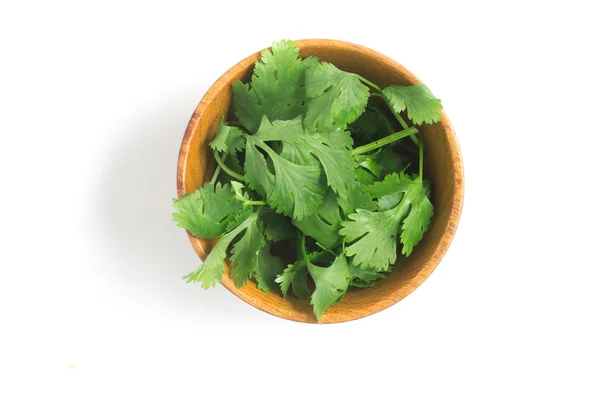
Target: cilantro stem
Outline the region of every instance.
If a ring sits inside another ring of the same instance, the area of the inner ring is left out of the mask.
[[[217,165],[213,174],[210,184],[213,185],[215,184],[219,174],[221,170],[221,166],[219,165]],[[225,154],[222,160],[224,162],[226,159],[228,155],[229,154]]]
[[[263,206],[267,205],[267,203],[263,201],[245,201],[244,204],[244,206]]]
[[[222,170],[232,177],[239,181],[243,182],[245,181],[243,176],[231,170],[224,162],[221,158],[217,151],[213,150],[213,152],[215,159]]]
[[[334,252],[332,250],[328,249],[322,245],[318,242],[316,242],[316,245],[326,252],[334,256],[335,257],[339,256]]]
[[[221,166],[220,165],[216,165],[218,166],[216,167],[211,180],[210,183],[212,185],[214,185],[215,184],[219,174],[221,170]]]
[[[423,143],[421,140],[419,143],[419,176],[422,180],[423,172],[423,166],[424,152],[424,148]]]
[[[357,75],[359,79],[360,80],[370,86],[378,92],[381,93],[382,91],[382,90],[379,86],[363,77],[359,75]]]
[[[406,137],[413,135],[418,132],[416,128],[413,127],[394,133],[376,141],[369,143],[365,145],[354,148],[350,153],[354,156],[370,152],[376,149]]]
[[[382,90],[379,86],[372,82],[366,79],[359,75],[358,74],[359,80],[370,86],[376,91],[375,95],[382,98],[398,122],[399,122],[403,129],[408,129],[409,127],[400,114],[396,113],[386,97],[383,94]],[[418,138],[414,134],[410,135],[413,142],[418,146],[419,142]]]
[[[228,126],[232,126],[240,128],[245,135],[248,135],[248,132],[245,126],[244,127],[241,123],[234,121],[230,121],[226,123]]]
[[[298,245],[300,252],[300,254],[306,263],[309,264],[308,256],[306,252],[305,244],[305,240],[306,236],[302,233],[298,236]]]

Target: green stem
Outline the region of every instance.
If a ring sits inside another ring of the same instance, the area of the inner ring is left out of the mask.
[[[422,180],[423,174],[423,167],[424,149],[423,143],[422,140],[419,144],[419,176]]]
[[[370,86],[378,92],[381,93],[382,91],[382,90],[379,86],[363,77],[359,75],[358,76],[359,80],[360,80]]]
[[[218,166],[216,167],[211,180],[210,183],[212,185],[214,185],[215,184],[219,174],[221,170],[221,166],[220,165],[216,165]]]
[[[210,180],[211,185],[213,185],[215,184],[219,174],[221,170],[221,166],[219,165],[217,165],[213,174],[211,181]],[[222,160],[224,163],[227,158],[228,154],[225,154]]]
[[[360,76],[359,77],[360,80],[370,86],[376,91],[375,95],[382,98],[388,107],[392,112],[392,113],[397,120],[399,122],[403,129],[408,129],[409,127],[400,114],[396,113],[387,98],[383,95],[382,90],[379,86],[368,80]],[[418,138],[413,134],[411,137],[412,141],[418,146],[419,142]]]
[[[300,255],[307,265],[309,264],[308,257],[305,246],[305,236],[302,232],[298,237],[298,246],[300,251]]]
[[[244,134],[247,136],[249,133],[249,131],[247,131],[246,127],[241,124],[241,123],[234,121],[230,121],[226,123],[228,124],[226,125],[231,126],[237,127],[241,129],[243,134]]]
[[[316,245],[326,252],[334,256],[335,257],[339,256],[334,252],[332,250],[328,249],[322,245],[318,242],[316,242]]]
[[[239,181],[244,182],[244,177],[241,175],[233,171],[225,164],[223,160],[218,153],[218,152],[213,150],[213,152],[215,159],[222,170],[232,177]]]
[[[244,204],[244,206],[263,206],[267,205],[267,203],[263,201],[245,201]]]
[[[359,147],[353,149],[350,153],[354,156],[370,152],[376,149],[399,140],[406,137],[413,135],[418,132],[416,128],[412,127],[392,134],[378,140]]]

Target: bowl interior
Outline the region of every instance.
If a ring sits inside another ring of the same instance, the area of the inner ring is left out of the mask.
[[[348,291],[342,302],[328,309],[323,316],[322,323],[341,322],[361,318],[386,308],[404,298],[423,282],[436,267],[448,248],[456,229],[462,206],[462,164],[458,145],[450,123],[444,113],[441,123],[419,126],[419,136],[424,139],[426,148],[425,167],[426,174],[433,184],[433,203],[435,211],[431,225],[424,238],[409,258],[399,255],[395,268],[385,279],[377,280],[375,287]],[[207,145],[213,139],[220,117],[229,112],[231,97],[231,84],[240,79],[245,80],[251,75],[254,64],[260,57],[259,52],[243,60],[222,76],[211,88],[199,104],[188,125],[181,148],[178,172],[178,196],[193,192],[212,176],[216,163]],[[405,85],[421,83],[415,76],[399,64],[387,57],[367,48],[350,43],[330,40],[298,40],[301,57],[312,55],[334,64],[340,69],[359,74],[382,87],[392,84]],[[265,293],[258,289],[254,281],[238,289],[229,277],[228,265],[222,283],[232,292],[251,305],[277,316],[292,320],[306,322],[317,322],[309,301],[300,301],[292,296],[285,298],[274,292]],[[216,241],[189,236],[192,244],[199,256],[204,259]]]

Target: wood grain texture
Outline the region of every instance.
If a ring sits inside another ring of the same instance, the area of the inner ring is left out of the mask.
[[[461,213],[463,201],[463,167],[458,143],[449,120],[444,112],[440,123],[419,126],[419,137],[423,138],[426,146],[425,167],[426,174],[433,182],[433,201],[435,213],[428,232],[409,258],[399,256],[394,270],[384,279],[378,280],[374,287],[357,290],[350,290],[339,304],[326,310],[322,318],[322,323],[335,323],[358,319],[380,311],[396,303],[411,293],[433,272],[446,252],[454,236]],[[180,150],[177,175],[177,187],[178,197],[196,190],[211,177],[215,167],[215,162],[207,144],[214,138],[220,117],[229,112],[231,97],[231,86],[235,81],[248,78],[261,53],[257,52],[241,61],[219,78],[202,99],[191,118],[186,130]],[[324,61],[332,62],[341,69],[359,74],[382,87],[392,84],[399,85],[408,85],[421,83],[411,72],[393,60],[368,48],[347,42],[323,39],[296,40],[302,57],[313,55]],[[239,298],[257,308],[276,316],[295,321],[314,323],[318,322],[308,301],[300,301],[292,296],[284,298],[274,292],[263,293],[253,281],[238,289],[228,275],[230,268],[227,264],[222,284]],[[187,233],[197,254],[204,260],[217,239],[209,240],[195,237]]]

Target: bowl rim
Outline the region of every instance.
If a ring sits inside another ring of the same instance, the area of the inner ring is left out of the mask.
[[[437,245],[428,257],[419,272],[411,278],[408,289],[404,288],[403,293],[392,296],[382,297],[379,301],[353,313],[348,313],[344,319],[328,320],[324,317],[323,323],[334,323],[345,322],[362,318],[374,314],[395,304],[410,294],[426,280],[439,264],[446,253],[455,235],[462,211],[464,196],[464,173],[462,156],[454,130],[444,110],[442,110],[442,117],[440,122],[447,137],[451,162],[454,168],[454,194],[449,206],[452,210],[450,219]],[[185,186],[184,179],[187,169],[187,157],[196,128],[207,107],[224,88],[229,85],[228,77],[248,68],[258,60],[262,51],[271,48],[267,47],[243,59],[228,70],[211,86],[202,98],[191,117],[185,131],[179,152],[177,174],[177,195],[180,199],[185,193]],[[396,69],[410,81],[416,83],[421,82],[415,75],[398,62],[376,51],[364,46],[349,42],[330,39],[302,39],[294,41],[299,48],[325,45],[355,52],[359,51],[368,57],[377,58]],[[275,316],[292,321],[315,323],[317,319],[311,320],[301,318],[295,313],[283,312],[277,308],[242,291],[238,288],[225,272],[221,284],[232,293],[242,300],[254,307]],[[196,252],[202,261],[206,259],[209,240],[197,238],[186,230],[190,241]]]

